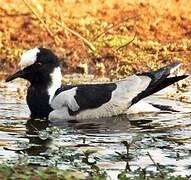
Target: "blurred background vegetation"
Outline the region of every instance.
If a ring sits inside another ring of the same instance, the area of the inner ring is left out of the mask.
[[[15,71],[18,65],[19,57],[23,50],[35,47],[47,47],[52,49],[62,59],[63,73],[70,73],[77,72],[112,78],[116,78],[134,73],[158,68],[172,61],[178,61],[183,62],[185,68],[189,70],[191,50],[191,2],[184,0],[162,0],[158,1],[144,0],[47,0],[0,0],[0,80],[9,73]]]

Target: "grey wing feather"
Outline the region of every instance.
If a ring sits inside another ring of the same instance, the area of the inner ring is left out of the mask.
[[[128,105],[131,105],[131,100],[141,92],[146,89],[149,84],[151,80],[148,76],[140,76],[132,75],[134,76],[130,76],[126,79],[115,82],[117,86],[117,88],[112,92],[112,96],[110,101],[108,102],[111,104],[114,106],[119,107],[128,107]],[[82,105],[83,104],[79,105],[80,102],[77,102],[76,97],[75,98],[77,91],[78,87],[74,87],[72,88],[64,91],[59,94],[55,97],[53,99],[51,102],[51,107],[54,109],[59,109],[64,106],[68,107],[70,110],[74,112],[79,111]],[[81,90],[85,92],[85,89],[90,91],[91,92],[95,87],[90,85],[91,86],[87,87],[83,86]],[[99,96],[93,96],[91,97],[98,98],[106,98],[101,96],[97,95]],[[88,106],[90,106],[92,102],[85,102],[89,104]],[[87,94],[86,94],[84,98],[88,98]],[[103,86],[102,88],[96,88],[100,90],[100,89],[104,88]],[[88,110],[88,107],[84,108]],[[107,102],[102,102],[104,103],[102,104],[107,103]],[[98,84],[95,86],[99,86]],[[98,107],[101,106],[100,104]],[[84,93],[81,94],[84,95]],[[90,89],[93,88],[92,90]]]
[[[117,86],[117,88],[115,92],[114,90],[112,97],[116,104],[120,103],[125,100],[129,102],[130,105],[132,99],[138,95],[140,93],[146,89],[151,81],[151,78],[147,76],[141,76],[131,75],[133,76],[129,76],[127,79],[118,81],[116,82]]]

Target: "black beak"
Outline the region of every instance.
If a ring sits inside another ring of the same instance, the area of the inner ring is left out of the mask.
[[[6,82],[12,81],[13,80],[17,78],[22,78],[24,75],[24,71],[22,70],[17,71],[15,74],[14,74],[8,77],[5,81]]]

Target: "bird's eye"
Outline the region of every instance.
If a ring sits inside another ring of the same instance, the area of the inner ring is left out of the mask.
[[[41,67],[42,65],[42,63],[40,62],[36,62],[35,65],[37,67]]]

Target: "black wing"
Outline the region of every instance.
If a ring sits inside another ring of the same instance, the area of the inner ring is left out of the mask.
[[[54,98],[52,103],[50,104],[54,107],[52,108],[57,108],[58,106],[56,105],[61,104],[64,106],[68,106],[68,108],[70,115],[72,115],[76,114],[80,111],[87,109],[91,109],[96,108],[110,101],[111,97],[112,97],[112,93],[117,87],[118,86],[114,83],[107,83],[103,84],[93,84],[67,85],[63,86],[56,91],[55,98]],[[67,102],[63,102],[66,100],[67,98]]]

